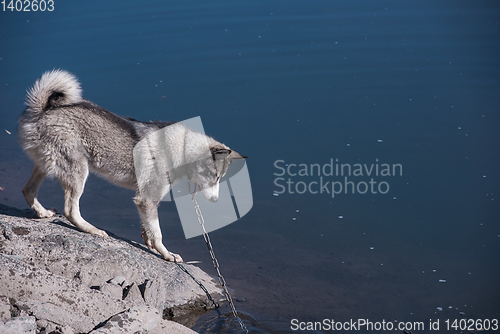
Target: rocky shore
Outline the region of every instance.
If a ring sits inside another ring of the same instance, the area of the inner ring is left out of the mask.
[[[78,231],[62,216],[44,219],[35,218],[31,210],[20,210],[0,204],[0,333],[93,333],[196,333],[186,327],[169,319],[186,318],[190,314],[198,314],[213,307],[206,294],[193,278],[201,282],[215,300],[221,300],[222,292],[216,281],[197,267],[190,265],[183,265],[193,277],[184,272],[177,264],[164,261],[143,245],[115,237],[103,238]]]

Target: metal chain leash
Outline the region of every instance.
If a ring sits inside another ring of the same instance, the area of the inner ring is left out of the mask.
[[[190,184],[188,179],[187,183],[188,193],[192,195],[192,201],[194,205],[198,220],[199,223],[202,227],[203,231],[203,235],[211,256],[214,267],[216,269],[219,281],[223,289],[225,296],[228,301],[233,314],[233,315],[239,323],[243,331],[248,333],[248,329],[247,329],[238,315],[231,296],[229,293],[225,280],[220,271],[219,264],[215,256],[209,235],[206,231],[204,224],[204,219],[199,206],[195,198],[197,184],[195,182],[195,188],[193,193],[191,193]]]

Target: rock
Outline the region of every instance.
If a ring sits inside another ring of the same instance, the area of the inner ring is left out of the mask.
[[[76,332],[71,327],[67,326],[61,326],[55,323],[51,322],[47,320],[41,319],[42,320],[37,320],[36,325],[37,323],[37,331],[38,333],[63,334],[76,334]]]
[[[30,315],[36,320],[40,331],[45,328],[45,332],[76,333],[86,333],[97,330],[104,323],[111,325],[116,317],[137,317],[145,321],[151,321],[153,312],[158,312],[161,321],[156,326],[181,326],[178,333],[192,333],[188,329],[177,324],[163,324],[162,316],[168,313],[170,317],[192,311],[199,312],[213,307],[200,286],[176,264],[165,261],[141,244],[113,237],[103,238],[78,231],[61,216],[43,219],[34,219],[30,210],[19,210],[0,204],[0,280],[0,319],[7,324],[17,318],[10,319],[11,316]],[[222,291],[216,281],[198,268],[191,265],[183,265],[197,280],[201,282],[215,300],[222,300]]]
[[[39,319],[45,319],[63,325],[67,325],[80,332],[87,332],[94,328],[99,322],[132,306],[121,300],[116,300],[105,295],[100,292],[84,286],[64,277],[55,275],[45,270],[36,268],[16,259],[11,258],[4,254],[0,254],[0,267],[4,270],[0,271],[0,295],[8,295],[12,306],[20,309],[29,310]]]
[[[121,276],[117,276],[107,282],[109,283],[117,285],[122,286],[127,283],[125,277]]]
[[[7,323],[0,322],[0,333],[5,334],[36,334],[36,330],[37,326],[35,317],[30,316],[28,317],[19,317],[13,318],[6,322]]]
[[[104,283],[106,284],[101,285],[99,289],[99,291],[116,299],[117,299],[121,300],[123,295],[123,289],[118,285],[113,284],[109,283]]]
[[[132,304],[137,305],[141,305],[145,304],[144,298],[143,298],[138,286],[134,283],[132,283],[132,284],[124,289],[124,296],[123,300],[126,301],[130,301]]]
[[[7,297],[5,296],[0,296],[0,322],[4,322],[10,319],[11,317],[10,307],[10,303]]]
[[[104,334],[127,333],[145,333],[152,334],[175,333],[197,333],[190,330],[181,325],[171,321],[163,320],[160,312],[154,307],[144,305],[142,306],[137,306],[114,316],[110,319],[101,327],[89,333],[90,334]]]

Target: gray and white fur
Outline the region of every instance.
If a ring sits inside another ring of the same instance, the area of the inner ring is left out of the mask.
[[[179,123],[157,122],[142,122],[112,113],[82,97],[82,92],[79,82],[72,74],[62,70],[55,70],[44,73],[27,93],[26,102],[27,107],[20,117],[18,131],[21,146],[34,163],[34,168],[31,176],[22,191],[27,202],[41,219],[55,215],[55,210],[48,210],[41,205],[37,198],[39,188],[45,177],[56,177],[62,185],[65,197],[64,214],[72,224],[82,231],[107,238],[107,233],[95,227],[82,218],[79,207],[79,200],[82,195],[89,170],[120,186],[136,190],[134,201],[139,211],[142,223],[142,235],[147,246],[159,252],[165,260],[183,262],[178,254],[170,253],[163,245],[157,210],[159,199],[142,193],[137,180],[134,165],[133,151],[135,146],[148,135],[160,129],[168,130],[161,145],[174,155],[182,155],[179,161],[186,160],[185,155],[189,155],[190,168],[176,168],[173,183],[178,182],[184,176],[200,186],[205,197],[212,201],[217,201],[219,182],[226,172],[228,167],[233,160],[245,158],[225,145],[208,136],[194,131]],[[207,155],[206,142],[210,151]]]

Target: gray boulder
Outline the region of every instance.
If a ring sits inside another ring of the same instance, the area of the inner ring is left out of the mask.
[[[5,334],[35,334],[37,326],[35,317],[16,317],[9,320],[4,324],[0,321],[0,333]]]
[[[0,333],[9,333],[13,327],[19,333],[31,333],[32,323],[35,319],[38,332],[77,333],[161,333],[161,328],[171,329],[162,332],[194,333],[186,327],[163,319],[184,316],[188,313],[199,314],[203,310],[214,308],[200,286],[176,264],[167,262],[141,244],[113,237],[103,238],[78,231],[62,216],[36,220],[30,210],[19,210],[0,204],[0,282]],[[216,281],[197,267],[183,264],[185,268],[204,286],[215,300],[222,300],[222,291]]]
[[[160,312],[154,307],[144,305],[142,306],[137,306],[114,316],[107,321],[105,325],[89,333],[92,334],[108,334],[129,333],[140,334],[144,333],[153,334],[178,333],[191,333],[195,334],[196,332],[188,329],[180,324],[170,321],[163,320]]]

